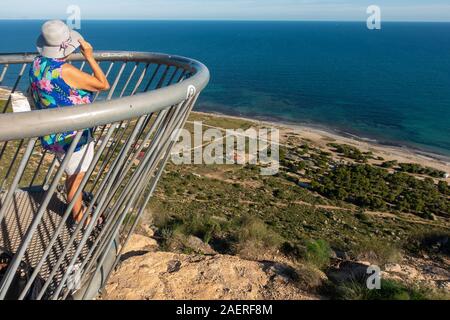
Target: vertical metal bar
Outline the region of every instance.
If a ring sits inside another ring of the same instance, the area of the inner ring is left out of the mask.
[[[110,89],[107,97],[106,100],[110,100],[112,97],[117,86],[124,69],[126,65],[126,63],[123,63],[119,72],[118,75],[117,75],[113,85]],[[106,75],[107,78],[108,76],[114,63],[112,62],[110,66]],[[102,136],[105,129],[106,129],[106,125],[105,124],[102,128],[100,135],[100,137]],[[96,98],[95,96],[94,101],[96,100],[99,94],[99,91],[96,95]],[[95,143],[95,147],[97,147],[99,142],[98,141]],[[94,132],[96,130],[95,128]]]
[[[182,81],[183,79],[184,81],[184,77],[186,74],[186,70],[182,70],[184,71],[180,74],[180,76],[177,81],[176,83],[178,83]]]
[[[142,151],[145,146],[145,145],[157,128],[167,112],[167,110],[162,110],[158,115],[155,120],[155,121],[150,128],[143,140],[138,149],[133,156],[133,158],[129,161],[127,166],[123,172],[119,180],[119,182],[123,180],[127,172],[130,170],[133,163],[137,158]]]
[[[123,137],[126,132],[128,125],[127,126],[123,131],[119,139],[116,139],[118,134],[119,134],[120,130],[117,130],[113,138],[112,139],[113,142],[108,150],[102,165],[100,168],[98,173],[92,185],[91,191],[92,193],[95,189],[103,174],[104,170],[105,170],[112,159],[116,151],[119,144]],[[123,122],[121,122],[119,126],[119,128],[120,128]]]
[[[169,66],[166,66],[165,70],[158,83],[155,89],[157,89],[161,88],[164,82],[170,68]]]
[[[8,110],[7,109],[11,102],[12,95],[16,90],[19,84],[27,66],[27,64],[23,64],[18,76],[15,83],[10,92],[9,98],[7,100],[3,109],[2,113],[4,113]]]
[[[12,281],[24,255],[33,236],[35,231],[39,224],[55,191],[61,177],[84,131],[77,132],[77,134],[68,151],[60,168],[57,173],[51,186],[44,199],[25,236],[21,244],[5,274],[3,279],[0,283],[0,300],[5,297]],[[36,139],[33,139],[33,148]]]
[[[170,138],[168,136],[180,121],[183,117],[181,111],[180,114],[174,117],[170,116],[171,120],[166,120],[165,126],[158,129],[158,135],[160,136],[154,138],[151,149],[146,155],[142,162],[143,164],[133,175],[128,185],[129,187],[122,192],[122,194],[114,207],[111,211],[111,215],[113,215],[120,210],[124,201],[127,197],[134,197],[128,193],[132,190],[139,190],[139,182],[136,188],[132,188],[134,184],[136,184],[138,178],[141,178],[141,182],[144,181],[149,171],[152,167],[151,163],[155,163],[155,159],[157,160],[161,149],[166,143],[159,143],[159,141]],[[104,240],[109,238],[104,236],[103,239],[99,237],[94,243],[87,256],[88,258],[96,247],[97,243],[102,240],[99,247],[104,249],[104,245],[108,243]],[[114,227],[113,221],[118,219],[111,217],[104,227],[102,231],[111,234],[110,226]],[[93,262],[97,260],[97,255],[102,253],[102,251],[98,249],[94,258],[90,260],[88,268],[85,270],[89,270]],[[82,270],[87,261],[87,258],[82,264],[81,268]],[[190,101],[186,101],[183,105],[188,105]],[[145,169],[148,163],[149,163],[150,169]],[[114,195],[115,191],[110,194],[110,198]],[[117,183],[115,189],[117,190],[119,183]],[[142,174],[143,169],[146,173]],[[158,150],[154,151],[157,146]],[[180,107],[180,111],[184,110]],[[185,110],[188,111],[189,107]]]
[[[123,149],[121,155],[116,159],[116,163],[114,165],[114,170],[109,171],[106,177],[102,183],[101,189],[106,188],[98,193],[101,194],[97,208],[95,210],[91,220],[80,242],[74,255],[69,264],[68,269],[72,268],[74,264],[92,231],[94,226],[97,222],[101,207],[107,194],[113,183],[124,155],[127,153],[131,145],[131,141],[135,138],[131,138],[127,144]],[[46,282],[36,298],[41,299],[51,282],[66,255],[70,247],[75,239],[75,235],[79,232],[85,223],[88,217],[87,213],[82,219],[61,255],[50,274]],[[68,276],[66,272],[57,290],[58,292],[53,295],[57,298]],[[93,200],[86,212],[91,212],[99,195],[95,195]],[[145,117],[141,117],[139,121],[141,125]],[[131,136],[136,136],[137,130],[135,129]]]
[[[176,67],[175,68],[175,69],[168,82],[166,85],[167,86],[171,84],[177,73],[179,69]]]
[[[160,63],[156,68],[152,76],[148,82],[144,90],[144,92],[147,92],[152,83],[158,72],[161,67]]]
[[[129,162],[129,164],[126,171],[125,170],[121,170],[122,174],[116,182],[112,192],[111,192],[107,201],[106,200],[107,205],[113,198],[115,194],[120,187],[122,183],[122,182],[126,175],[128,170],[131,168],[132,162]],[[153,154],[158,145],[157,141],[159,141],[163,131],[165,127],[159,127],[158,132],[155,137],[150,148],[150,151],[147,151],[147,154]],[[170,119],[172,115],[170,112],[167,116],[167,119],[165,119],[165,126],[168,126],[170,122],[168,119]],[[114,212],[114,208],[112,211]]]
[[[138,65],[138,63],[135,63],[135,65],[124,86],[121,92],[119,97],[122,98],[125,92],[128,87],[129,84],[137,69]]]
[[[32,178],[30,182],[29,187],[32,187],[38,175],[43,162],[47,154],[47,150],[45,148],[44,151],[38,164],[37,169],[36,169]]]
[[[135,94],[139,88],[148,70],[150,64],[147,63],[142,72],[140,77],[137,82],[131,94],[129,95],[131,96],[135,95]]]
[[[123,63],[119,71],[118,75],[117,75],[112,87],[111,88],[108,95],[106,100],[111,100],[112,97],[116,89],[127,63],[125,63],[127,62]]]
[[[165,66],[165,70],[163,74],[160,79],[159,83],[157,85],[154,90],[156,90],[162,87],[162,85],[167,75],[169,68],[169,66]],[[148,84],[148,85],[145,91],[147,91],[149,87],[153,81],[153,79],[155,76],[157,72],[156,70],[152,78]],[[147,126],[149,121],[150,121],[150,117],[148,117],[146,121],[144,126],[142,127],[144,128]],[[142,131],[139,135],[140,135],[144,132]]]
[[[43,187],[42,187],[44,191],[48,190],[49,186],[49,183],[54,170],[55,170],[56,167],[58,162],[56,155],[54,155],[52,163],[50,166],[49,170],[47,172],[46,176],[44,180]]]
[[[153,193],[157,183],[170,155],[170,152],[174,144],[178,139],[177,137],[176,139],[167,141],[169,144],[165,151],[166,153],[161,163],[159,171],[155,177],[154,182],[148,195],[143,205],[140,209],[134,224],[124,244],[121,248],[115,262],[114,263],[106,278],[108,280],[110,275],[119,261],[122,252],[124,247],[128,241],[138,222],[140,217],[145,209],[146,205],[150,199]],[[198,97],[198,95],[193,99],[191,99],[191,103],[182,117],[181,121],[177,121],[178,125],[177,127],[180,128],[184,126],[188,117],[190,112],[195,104]],[[107,254],[107,251],[104,251],[104,253],[98,264],[97,269],[93,273],[93,277],[96,274],[106,258]],[[130,200],[129,204],[122,215],[122,219],[120,221],[117,225],[119,229],[130,207],[133,200]],[[143,185],[144,193],[145,187],[146,179],[141,179],[141,184]],[[143,177],[147,177],[151,171],[151,166]],[[115,238],[114,233],[113,236],[108,238],[111,240]],[[134,199],[135,195],[131,198]],[[89,268],[85,269],[89,271]]]
[[[3,81],[7,71],[9,67],[9,64],[5,64],[1,74],[0,77],[0,85],[1,85]]]
[[[184,127],[187,120],[191,111],[195,104],[198,98],[198,94],[192,101],[190,105],[186,108],[186,111],[180,110],[180,113],[185,114],[182,116],[182,120],[181,122],[178,126],[177,128],[179,129]],[[169,153],[170,155],[170,151],[175,143],[176,143],[179,137],[180,131],[177,131],[177,136],[168,141],[170,142]],[[147,177],[143,179],[144,181],[149,179],[150,177],[151,172],[149,171],[143,175]],[[163,166],[164,166],[166,162],[163,162]]]
[[[139,126],[136,127],[122,153],[115,167],[114,172],[101,198],[89,224],[86,231],[81,240],[74,255],[70,261],[68,268],[70,271],[73,267],[73,266],[92,231],[97,222],[98,217],[101,211],[100,208],[102,208],[104,201],[117,175],[125,156],[128,152],[137,133]],[[65,273],[54,294],[52,298],[53,300],[57,299],[60,293],[63,288],[68,277],[68,273]],[[141,117],[139,121],[141,126],[145,117]],[[82,219],[84,220],[88,217],[86,216]],[[84,223],[83,220],[80,225]]]
[[[95,242],[91,247],[91,249],[85,258],[85,259],[80,269],[83,269],[87,262],[89,261],[91,266],[96,259],[97,258],[89,259],[94,249],[100,240],[104,239],[105,238],[101,236],[97,238]],[[109,222],[108,221],[104,227],[103,226],[102,234],[105,234],[107,231],[108,233],[109,226],[111,223],[111,219]],[[134,177],[137,177],[142,176],[138,174],[140,173],[136,173],[135,172]],[[143,162],[145,167],[146,160],[144,158]],[[149,155],[153,155],[150,151]],[[98,251],[100,255],[101,252]],[[148,158],[148,157],[149,156],[145,157]],[[89,270],[89,268],[86,269]]]
[[[108,77],[114,65],[114,62],[111,62],[105,75],[108,79]],[[101,92],[97,92],[93,100],[94,103],[97,99],[100,93]]]
[[[133,225],[130,229],[127,239],[123,244],[122,249],[127,243],[129,238],[133,232],[138,222],[143,210],[145,209],[146,205],[148,202],[159,178],[156,178],[156,180],[155,184],[152,188],[152,190],[142,206],[139,214],[137,214],[137,220],[136,218]],[[180,133],[181,133],[179,130],[177,134],[171,142],[166,155],[166,159],[162,161],[164,162],[163,163],[161,167],[163,169],[167,161],[174,144],[178,141]],[[178,128],[180,129],[184,127],[187,120],[191,111],[195,104],[198,97],[193,100],[193,101],[191,105],[187,108],[187,111],[184,116],[180,126]],[[150,171],[147,176],[145,180],[149,179]],[[162,170],[160,169],[159,175],[161,174]],[[119,254],[120,257],[120,254],[122,250],[121,250]]]
[[[108,125],[103,125],[99,135],[98,138],[95,143],[95,147],[96,149],[99,143],[102,138],[104,132]],[[97,129],[98,128],[94,128],[94,134],[93,134],[95,137],[95,132]]]
[[[8,144],[8,141],[4,142],[2,146],[2,150],[0,152],[0,162],[1,160],[3,157],[3,156]]]
[[[17,149],[11,162],[4,178],[0,187],[0,190],[3,190],[11,172],[13,167],[14,167],[15,161],[16,161],[24,142],[24,140],[21,140]]]
[[[80,195],[89,180],[91,175],[94,170],[99,159],[102,153],[106,147],[108,139],[105,139],[99,149],[95,155],[93,160],[80,185],[74,196],[72,202],[68,206],[63,216],[57,229],[55,230],[52,238],[48,244],[38,263],[34,268],[34,272],[30,277],[27,284],[20,295],[19,300],[23,299],[33,283],[35,279],[39,273],[53,246],[56,241],[61,234],[68,218],[75,204],[76,200]],[[117,127],[117,125],[112,125],[108,131],[107,136],[109,138]]]
[[[20,163],[15,176],[4,200],[1,207],[0,212],[0,224],[3,219],[7,209],[9,207],[10,203],[20,181],[34,147],[37,138],[32,138],[29,142],[23,157]]]

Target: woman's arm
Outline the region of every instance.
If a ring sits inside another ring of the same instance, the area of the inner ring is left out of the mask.
[[[65,82],[72,87],[85,90],[97,92],[98,91],[108,90],[110,87],[109,83],[105,75],[99,65],[95,60],[93,54],[93,49],[91,45],[87,42],[83,40],[80,40],[81,47],[81,51],[93,71],[94,75],[92,76],[84,72],[69,64],[64,64],[62,68],[62,77]]]

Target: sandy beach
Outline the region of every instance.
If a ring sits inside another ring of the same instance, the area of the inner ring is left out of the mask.
[[[381,157],[386,161],[396,160],[400,163],[414,163],[429,167],[450,173],[450,158],[443,155],[434,154],[406,147],[401,147],[385,145],[363,138],[346,136],[337,132],[323,128],[270,121],[257,120],[248,118],[214,113],[194,112],[194,114],[219,118],[227,118],[250,122],[257,127],[270,126],[280,129],[280,135],[281,143],[285,142],[290,136],[294,135],[299,137],[303,140],[321,149],[331,150],[326,144],[332,143],[347,144],[356,147],[362,151],[367,152],[371,151],[376,156]]]
[[[0,87],[0,100],[6,100],[9,96],[10,91]]]

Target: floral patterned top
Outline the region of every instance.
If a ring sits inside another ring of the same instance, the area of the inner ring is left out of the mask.
[[[62,67],[66,62],[59,59],[53,59],[39,56],[36,57],[30,70],[29,76],[31,84],[31,91],[32,97],[37,109],[43,109],[65,107],[69,107],[75,105],[88,104],[93,102],[93,93],[87,91],[73,88],[66,83],[62,77]],[[78,131],[68,132],[48,135],[40,138],[43,147],[48,150],[57,153],[62,153],[67,152]],[[85,145],[92,140],[92,129],[86,129],[83,134],[75,150],[78,151]]]

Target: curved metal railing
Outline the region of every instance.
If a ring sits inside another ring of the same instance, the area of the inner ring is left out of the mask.
[[[111,272],[120,260],[122,249],[135,229],[155,188],[177,138],[174,133],[183,126],[199,95],[209,81],[209,71],[202,63],[182,57],[161,54],[130,52],[98,52],[96,57],[111,83],[110,91],[95,95],[96,102],[89,105],[16,113],[11,108],[12,93],[28,90],[28,70],[36,54],[0,54],[0,86],[5,87],[3,101],[0,96],[0,284],[0,299],[42,299],[93,298],[105,283]],[[67,203],[64,190],[64,170],[82,134],[82,129],[95,128],[95,156],[74,198],[84,194],[90,196],[86,203],[92,220],[85,229],[81,227],[88,218],[87,214],[75,229],[71,228],[68,221],[75,202]],[[80,129],[62,163],[57,162],[56,156],[42,149],[38,136]],[[91,72],[80,55],[74,55],[70,62],[87,72]],[[105,217],[101,230],[95,227],[98,217]]]

